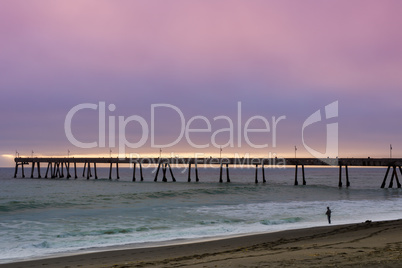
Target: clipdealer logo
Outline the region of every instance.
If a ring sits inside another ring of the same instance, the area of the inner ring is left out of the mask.
[[[324,154],[318,151],[306,144],[304,132],[306,128],[321,121],[336,118],[338,118],[338,101],[335,101],[325,106],[325,107],[323,112],[324,116],[322,116],[321,110],[317,110],[306,119],[303,124],[302,129],[302,142],[304,147],[310,154],[316,158],[320,159],[324,162],[330,165],[338,165],[334,161],[328,158],[328,157],[337,159],[335,160],[337,163],[338,151],[339,153],[338,140],[338,122],[326,123],[326,148]]]
[[[192,117],[187,120],[180,108],[170,104],[163,103],[151,105],[150,118],[150,124],[142,117],[138,115],[132,115],[127,117],[121,116],[109,115],[116,110],[116,105],[110,104],[106,106],[106,102],[101,101],[97,104],[91,103],[84,103],[76,105],[67,113],[64,124],[65,134],[70,143],[77,147],[85,149],[94,148],[116,147],[116,135],[119,157],[125,157],[126,148],[137,149],[143,147],[150,139],[150,148],[168,148],[176,145],[184,139],[192,148],[199,149],[212,147],[217,148],[234,147],[241,148],[243,143],[252,148],[259,149],[271,147],[276,149],[278,136],[277,134],[278,128],[287,117],[284,115],[278,117],[272,116],[271,121],[262,115],[255,115],[245,119],[242,113],[242,107],[241,102],[237,102],[237,112],[235,120],[226,115],[220,115],[215,117],[211,120],[202,115],[197,115]],[[304,121],[301,132],[301,139],[304,147],[313,157],[321,159],[329,164],[334,164],[325,159],[329,157],[335,158],[338,154],[338,123],[334,122],[326,124],[326,151],[322,153],[310,146],[305,141],[305,129],[321,121],[336,118],[338,117],[338,100],[325,106],[322,117],[322,110],[317,110]],[[79,140],[73,135],[72,126],[74,118],[78,116],[81,110],[98,110],[97,116],[98,122],[98,140],[90,142],[83,142]],[[176,114],[180,122],[179,133],[175,140],[164,144],[156,142],[156,123],[158,115],[163,115],[167,108]],[[129,123],[134,123],[138,124],[140,132],[139,139],[135,142],[130,142],[126,136],[126,129]],[[250,138],[251,133],[260,133],[271,135],[270,144],[263,142],[257,143]],[[210,138],[209,142],[201,144],[197,143],[192,136],[197,133],[210,133]],[[229,138],[225,143],[218,144],[216,136],[222,133],[226,133]],[[212,131],[212,125],[216,122],[219,122],[229,126]],[[202,123],[205,127],[203,128],[194,128],[194,122]],[[261,128],[255,128],[250,127],[257,122]],[[108,133],[108,143],[106,143],[106,133]],[[235,140],[235,133],[237,137]]]

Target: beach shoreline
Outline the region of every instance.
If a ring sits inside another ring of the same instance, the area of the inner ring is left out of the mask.
[[[18,262],[0,264],[0,268],[41,267],[111,267],[115,268],[142,267],[175,267],[179,266],[206,267],[275,267],[287,266],[308,267],[342,266],[347,267],[399,267],[402,260],[402,219],[398,220],[357,223],[359,224],[332,225],[259,234],[243,235],[228,238],[210,239],[206,241],[186,242],[163,246],[119,249],[103,250],[96,252],[70,255]]]

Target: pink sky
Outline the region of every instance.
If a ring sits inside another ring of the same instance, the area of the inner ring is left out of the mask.
[[[298,145],[300,155],[310,156],[301,143],[301,126],[309,115],[333,101],[339,101],[339,157],[387,157],[389,144],[393,144],[395,156],[402,157],[402,126],[399,121],[402,78],[402,34],[400,30],[402,2],[398,1],[150,1],[3,1],[0,5],[0,87],[2,95],[0,102],[0,155],[14,155],[15,150],[27,156],[33,150],[39,155],[64,155],[68,148],[76,154],[109,153],[105,148],[84,150],[71,145],[64,132],[64,119],[70,109],[81,102],[116,104],[115,116],[140,115],[149,121],[151,104],[168,103],[179,107],[187,118],[201,114],[212,121],[215,116],[226,115],[235,120],[237,103],[242,102],[245,116],[261,115],[267,118],[283,116],[287,117],[279,132],[280,136],[277,147],[260,150],[249,148],[226,148],[226,153],[247,152],[263,155],[269,152],[285,155],[292,155],[294,145]],[[75,118],[74,129],[81,137],[93,140],[98,136],[96,118],[90,115]],[[170,118],[166,115],[156,136],[163,141],[175,135],[175,125],[169,124]],[[323,125],[310,133],[310,142],[321,148],[324,142]],[[184,153],[193,152],[189,144],[184,141],[175,147],[163,150]],[[147,144],[136,151],[147,153],[159,153]],[[255,140],[261,142],[272,139],[270,135],[256,134]],[[13,164],[8,158],[0,156],[0,166]],[[207,154],[216,153],[217,149],[212,147],[201,151]],[[209,139],[208,134],[194,137],[201,142]],[[133,125],[128,132],[134,137],[138,130]]]

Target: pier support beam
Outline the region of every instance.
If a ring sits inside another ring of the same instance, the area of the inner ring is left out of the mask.
[[[264,163],[262,163],[262,169],[263,183],[266,183],[265,174],[265,170]]]
[[[31,174],[30,178],[33,178],[33,175],[35,167],[35,162],[33,161],[32,163]]]
[[[109,180],[113,179],[112,178],[112,162],[110,162],[109,176]]]
[[[167,163],[167,164],[169,168],[170,173],[172,177],[172,181],[175,182],[176,182],[176,180],[173,174],[171,167],[169,163]]]
[[[70,161],[69,161],[65,163],[65,165],[67,173],[67,179],[71,178],[70,169]]]
[[[226,164],[226,168],[227,180],[228,184],[230,182],[229,173],[229,164]]]
[[[396,175],[397,187],[400,188],[401,188],[401,183],[400,183],[398,178]],[[402,176],[402,169],[400,165],[399,168],[401,174]]]
[[[258,164],[256,164],[255,167],[255,183],[258,183]]]
[[[392,166],[388,166],[387,170],[382,183],[381,186],[381,188],[384,188],[386,183],[387,178],[389,173],[389,171],[391,167]]]
[[[298,164],[296,164],[295,167],[295,176],[294,185],[297,186],[298,184]],[[304,164],[301,165],[302,169],[302,175],[303,185],[306,185],[305,174],[304,168]]]
[[[188,182],[191,182],[191,162],[189,162],[188,173]]]
[[[97,173],[96,162],[94,162],[94,167],[95,179],[98,179]]]
[[[89,170],[91,170],[90,166],[90,162],[88,162],[87,173],[87,180],[89,180],[91,171]]]
[[[134,162],[133,165],[134,165],[133,168],[133,176],[132,181],[135,182],[136,180],[136,166],[137,162]],[[138,164],[139,164],[140,174],[140,180],[143,181],[142,165],[140,161]]]
[[[163,165],[162,163],[162,168],[163,176],[162,180],[163,182],[167,182],[166,173],[167,164],[165,162]]]
[[[343,164],[339,163],[339,178],[338,187],[342,187],[343,183],[342,185],[342,168]],[[348,166],[347,165],[343,165],[345,166],[346,182],[346,187],[349,187],[350,185],[348,170]]]
[[[37,162],[38,178],[41,178],[40,167],[40,162]]]
[[[230,182],[229,169],[229,164],[224,164],[226,165],[226,170],[227,180],[228,184]],[[221,163],[220,168],[220,177],[219,182],[221,183],[223,182],[222,178],[223,164],[224,163]]]
[[[48,162],[47,171],[46,169],[45,178],[49,177],[48,176],[49,167],[51,169],[52,169],[51,164],[51,162]]]
[[[117,179],[120,179],[119,172],[119,166],[117,161],[116,164],[116,169]]]
[[[135,174],[136,172],[136,162],[134,162],[133,165],[133,172],[132,181],[135,182],[136,180]]]
[[[156,182],[158,177],[159,171],[162,165],[162,170],[163,176],[162,180],[163,182],[167,182],[167,175],[166,177],[167,168],[169,168],[170,173],[172,177],[172,181],[175,182],[176,182],[176,180],[173,174],[173,172],[169,163],[164,161],[160,161],[157,168],[154,180],[154,182]],[[141,181],[143,181],[142,168],[141,164],[140,163]]]
[[[18,165],[20,165],[16,162],[14,176],[14,178],[16,178],[18,170]]]
[[[34,178],[35,163],[36,163],[37,169],[37,176],[38,174],[37,178],[41,178],[40,167],[40,162],[37,162],[33,161],[32,164],[31,172],[31,176],[29,177]]]
[[[75,179],[77,179],[78,178],[77,173],[76,162],[74,162],[74,169]]]
[[[155,183],[157,180],[157,178],[158,176],[161,163],[160,161],[158,164],[158,165],[155,176],[154,181]]]
[[[22,178],[25,178],[24,169],[24,164],[22,161],[21,165],[22,169]]]
[[[223,166],[221,162],[220,169],[220,177],[219,182],[222,183],[223,183],[222,176],[222,170]]]
[[[59,172],[58,163],[56,162],[54,162],[54,169],[52,170],[54,170],[53,174],[53,178],[56,178],[58,176]]]
[[[82,177],[85,177],[85,173],[87,164],[87,161],[85,161],[83,169]]]
[[[140,168],[140,173],[141,181],[145,180],[143,178],[142,164],[141,161],[139,164]]]
[[[394,165],[393,168],[391,179],[388,187],[388,188],[392,188],[393,186],[393,181],[396,174],[396,169]]]
[[[59,165],[61,165],[61,171],[60,178],[64,178],[64,162],[59,162]]]
[[[196,182],[199,182],[198,170],[197,159],[195,162],[195,170],[196,178]]]

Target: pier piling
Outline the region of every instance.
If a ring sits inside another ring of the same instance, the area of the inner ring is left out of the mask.
[[[40,162],[37,162],[38,176],[38,178],[41,178],[40,167]]]
[[[199,182],[198,170],[197,161],[196,159],[195,161],[195,168],[196,178],[196,182]]]
[[[89,180],[90,176],[90,169],[91,171],[90,166],[90,162],[88,162],[87,173],[87,180]]]
[[[32,162],[31,174],[30,178],[33,178],[33,175],[35,166],[35,162],[33,160]]]
[[[156,172],[154,180],[155,183],[157,180],[158,175],[161,163],[160,160],[156,171]]]
[[[117,161],[116,164],[116,171],[117,179],[120,179],[119,172],[119,165]]]
[[[22,178],[25,178],[24,169],[24,164],[22,161],[21,165],[22,169]]]
[[[95,179],[98,179],[97,173],[96,162],[94,162],[94,167]]]
[[[136,172],[136,162],[134,162],[133,165],[133,172],[132,181],[135,182],[136,180],[135,174]]]
[[[388,187],[388,188],[392,188],[393,186],[393,181],[396,174],[396,169],[394,165],[393,168],[391,179]]]
[[[47,178],[50,165],[51,165],[51,162],[49,162],[46,170],[45,177],[46,178]]]
[[[68,180],[71,176],[70,171],[70,161],[66,162],[65,163],[67,174],[67,178]]]
[[[226,164],[226,170],[227,178],[227,182],[230,183],[229,172],[229,164]]]
[[[75,179],[77,179],[78,178],[77,173],[76,162],[74,162],[74,169]]]
[[[265,175],[265,171],[264,162],[262,164],[262,171],[263,179],[263,183],[266,183]]]
[[[167,164],[169,168],[170,173],[172,177],[172,181],[175,182],[176,182],[176,180],[173,174],[171,167],[169,163],[167,163]]]
[[[113,179],[112,178],[112,162],[110,162],[109,175],[109,180]]]
[[[220,177],[219,182],[222,183],[223,183],[222,176],[222,170],[223,166],[221,162],[220,169]]]
[[[401,188],[401,183],[399,181],[398,177],[396,177],[397,183],[397,187],[400,188]],[[402,169],[400,165],[399,168],[401,174],[402,176]]]
[[[85,173],[87,165],[87,161],[85,161],[83,169],[82,177],[85,177]]]
[[[189,162],[188,173],[188,182],[191,182],[191,162]]]
[[[16,178],[18,170],[18,164],[19,166],[18,162],[16,162],[14,176],[14,178]]]
[[[258,164],[256,164],[255,167],[255,183],[258,183]]]
[[[346,186],[349,187],[350,185],[349,177],[348,172],[348,165],[345,165],[346,180]]]
[[[141,162],[139,163],[140,169],[140,173],[141,181],[145,180],[143,178],[142,166]]]
[[[382,183],[381,186],[381,188],[384,188],[386,184],[387,176],[388,178],[389,171],[391,167],[390,164],[388,167]]]
[[[162,181],[165,182],[167,182],[166,173],[166,169],[167,165],[168,164],[164,163],[162,165],[163,178]]]

